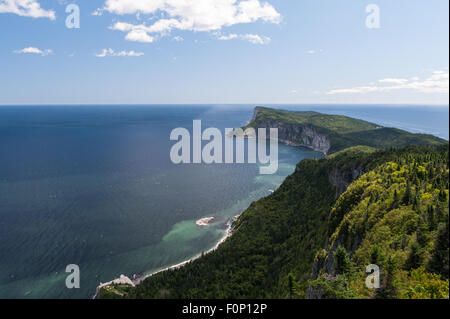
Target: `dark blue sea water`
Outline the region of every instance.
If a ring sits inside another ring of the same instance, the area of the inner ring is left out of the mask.
[[[279,170],[276,175],[259,175],[259,166],[255,164],[209,165],[175,165],[170,162],[169,151],[174,142],[169,141],[170,131],[177,127],[191,128],[193,119],[202,119],[204,127],[241,127],[252,117],[253,105],[200,106],[178,105],[174,106],[0,106],[0,298],[87,298],[93,295],[98,284],[117,278],[121,273],[130,276],[154,271],[181,262],[213,247],[223,235],[227,219],[241,212],[253,201],[270,194],[268,190],[277,188],[286,176],[293,172],[296,163],[305,158],[316,158],[322,155],[309,150],[280,145]],[[365,106],[307,106],[296,107],[288,105],[281,108],[311,110],[353,116],[388,126],[398,127],[415,132],[428,132],[448,139],[448,108]],[[65,267],[69,264],[78,264],[81,270],[81,289],[68,290],[65,285]],[[218,221],[210,227],[200,228],[194,224],[197,219],[216,216]]]

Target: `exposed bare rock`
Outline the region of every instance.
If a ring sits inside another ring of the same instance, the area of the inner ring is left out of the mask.
[[[363,168],[360,166],[355,166],[347,170],[342,171],[337,168],[334,169],[330,175],[330,182],[336,189],[336,198],[337,198],[346,191],[349,185],[363,174]]]

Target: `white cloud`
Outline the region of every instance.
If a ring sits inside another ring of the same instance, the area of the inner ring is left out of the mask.
[[[271,38],[265,36],[261,36],[253,34],[246,34],[238,36],[242,39],[248,41],[254,44],[268,44],[271,40]]]
[[[93,11],[91,15],[96,16],[102,16],[103,14],[103,10],[99,9],[95,10],[94,13]]]
[[[34,0],[0,0],[0,13],[11,13],[16,14],[20,16],[38,18],[47,18],[51,20],[55,20],[56,16],[54,11],[42,9],[38,1]]]
[[[218,35],[218,39],[224,41],[226,41],[236,39],[238,38],[238,35],[236,34],[230,34],[228,35]]]
[[[380,83],[384,83],[399,84],[403,84],[409,81],[407,79],[391,78],[387,78],[385,79],[379,80]]]
[[[140,33],[139,39],[144,39],[154,38],[151,34],[162,36],[167,35],[174,30],[197,31],[208,32],[215,31],[219,31],[223,28],[239,24],[253,23],[259,21],[278,24],[281,20],[281,16],[272,5],[266,2],[260,2],[260,0],[147,0],[106,0],[104,7],[97,10],[96,12],[108,12],[119,15],[130,15],[135,14],[150,15],[150,19],[157,20],[150,24],[133,24],[121,22],[120,21],[113,25],[111,29],[134,34]],[[267,41],[262,38],[257,38],[250,35],[247,40],[258,43],[262,41]],[[129,35],[128,39],[136,39],[137,37]],[[145,38],[143,34],[149,36]]]
[[[310,50],[308,50],[307,53],[313,55],[318,53],[322,53],[325,51],[322,49],[317,49],[319,50],[312,49]]]
[[[125,39],[129,41],[140,42],[146,43],[150,43],[154,42],[154,37],[148,35],[145,31],[141,30],[132,30],[126,35]]]
[[[14,51],[14,53],[19,54],[37,54],[42,56],[46,56],[53,53],[53,51],[49,49],[45,50],[42,50],[38,48],[34,47],[28,47],[23,49]]]
[[[254,34],[230,34],[228,35],[217,35],[217,38],[224,41],[229,40],[239,39],[242,40],[247,41],[253,44],[262,44],[262,45],[270,43],[271,39],[271,38]]]
[[[428,80],[437,81],[443,80],[447,80],[448,83],[449,77],[449,73],[444,71],[434,71],[432,75]]]
[[[398,90],[412,90],[423,93],[449,93],[449,73],[444,71],[435,71],[426,79],[422,81],[417,77],[414,77],[409,80],[405,79],[400,79],[390,78],[379,80],[380,83],[387,84],[391,84],[386,86],[379,86],[375,85],[363,86],[346,89],[335,89],[327,92],[328,95],[339,94],[362,94],[374,92],[388,92]]]
[[[116,52],[112,49],[111,48],[107,49],[103,49],[101,53],[95,55],[98,57],[102,58],[107,56],[122,57],[137,57],[142,56],[145,54],[141,52],[129,51],[124,51]]]
[[[183,42],[184,40],[185,39],[179,36],[175,36],[174,38],[173,36],[173,40],[177,42]]]

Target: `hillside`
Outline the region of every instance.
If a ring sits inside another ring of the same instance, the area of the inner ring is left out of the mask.
[[[298,164],[295,172],[289,176],[275,193],[252,204],[236,222],[234,234],[215,251],[179,269],[163,272],[147,279],[135,288],[128,286],[114,286],[101,291],[100,298],[335,298],[440,298],[448,294],[448,145],[443,146],[415,147],[366,152],[343,152],[335,156],[318,160],[304,160]],[[364,288],[365,268],[370,263],[377,262],[382,270],[382,288],[375,291]]]
[[[342,296],[349,296],[369,298],[448,298],[449,255],[448,192],[449,173],[447,153],[422,154],[417,152],[412,152],[405,156],[398,157],[383,164],[365,174],[349,186],[345,193],[341,195],[331,210],[328,221],[328,245],[317,253],[313,267],[313,281],[308,292],[308,298],[334,298]],[[381,288],[376,291],[365,288],[366,267],[371,264],[376,264],[381,270]]]
[[[400,147],[414,145],[440,145],[445,144],[448,142],[432,135],[422,134],[414,134],[399,129],[382,127],[378,125],[361,120],[339,115],[331,115],[314,112],[292,111],[288,111],[273,109],[262,107],[256,107],[251,121],[246,128],[278,128],[280,141],[290,145],[307,147],[325,154],[332,154],[350,147],[359,146],[365,146],[379,149],[393,147]]]

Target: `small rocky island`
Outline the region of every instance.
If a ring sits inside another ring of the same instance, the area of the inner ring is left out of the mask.
[[[196,221],[196,225],[200,227],[203,227],[208,226],[215,221],[215,217],[206,217],[208,218],[203,218]]]

